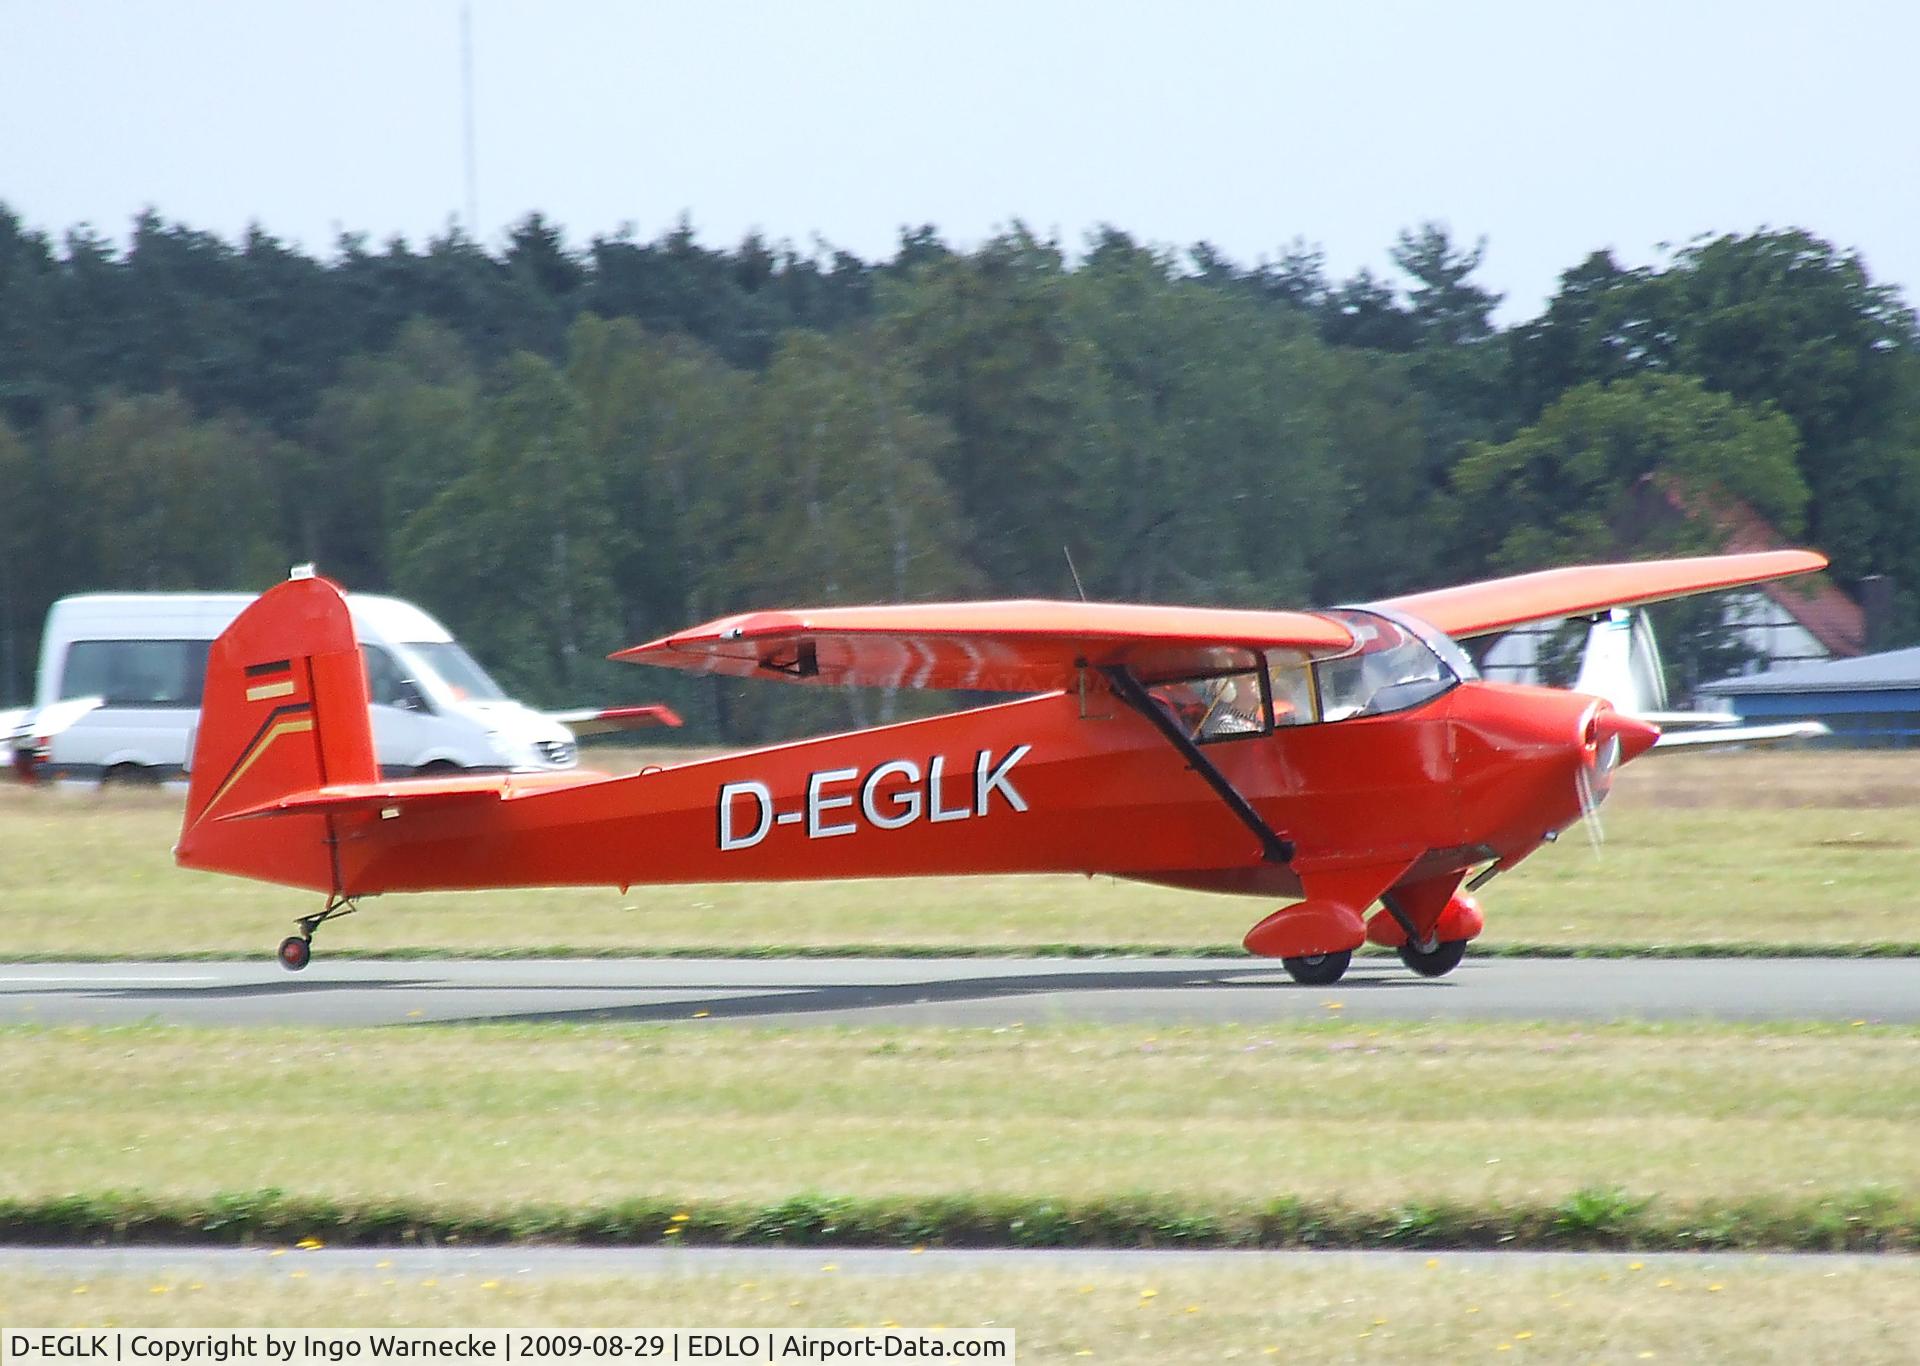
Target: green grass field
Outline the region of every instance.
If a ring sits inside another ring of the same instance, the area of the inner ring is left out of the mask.
[[[529,1205],[583,1208],[630,1200],[772,1203],[806,1192],[877,1198],[1123,1200],[1141,1195],[1227,1216],[1286,1196],[1386,1211],[1414,1202],[1553,1204],[1583,1190],[1614,1190],[1680,1207],[1704,1201],[1798,1201],[1914,1191],[1920,1174],[1920,1031],[1864,1026],[1789,1027],[1488,1025],[1347,1026],[1331,1011],[1327,1023],[1288,1028],[1021,1027],[1000,1029],[759,1031],[697,1027],[515,1027],[373,1031],[9,1028],[0,1035],[0,1199],[33,1202],[114,1190],[187,1201],[268,1188],[349,1203],[391,1199],[460,1213]]]
[[[0,1281],[0,1320],[10,1326],[193,1328],[327,1326],[813,1328],[1012,1326],[1023,1362],[1083,1361],[1163,1364],[1289,1361],[1420,1363],[1443,1361],[1906,1363],[1920,1322],[1920,1264],[1899,1258],[1868,1265],[1671,1259],[1541,1266],[1449,1258],[1386,1266],[1345,1261],[1074,1272],[1031,1267],[915,1276],[847,1274],[826,1254],[808,1274],[658,1276],[549,1280],[477,1275],[348,1277],[310,1272],[292,1252],[271,1273],[208,1282],[188,1273],[78,1280],[35,1275]]]
[[[1486,888],[1487,944],[1694,945],[1773,943],[1839,946],[1920,942],[1920,755],[1798,752],[1646,758],[1623,774],[1605,813],[1608,841],[1597,856],[1577,831]],[[1185,893],[1104,879],[991,877],[889,882],[565,890],[407,896],[370,900],[362,916],[325,930],[320,949],[497,951],[844,945],[1232,945],[1272,907],[1266,901]],[[0,791],[1,956],[189,952],[264,954],[317,899],[305,893],[175,869],[170,860],[180,801],[174,793]]]

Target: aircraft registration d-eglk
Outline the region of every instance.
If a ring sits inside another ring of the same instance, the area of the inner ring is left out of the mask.
[[[1564,568],[1330,610],[1270,611],[1054,601],[973,602],[752,612],[708,623],[613,656],[682,670],[798,683],[1036,694],[934,717],[664,767],[629,776],[500,773],[382,781],[372,751],[365,672],[345,602],[334,584],[302,572],[259,597],[212,646],[178,863],[321,891],[327,900],[278,950],[286,968],[306,966],[315,929],[376,894],[443,889],[1076,872],[1289,900],[1245,935],[1251,953],[1277,957],[1299,982],[1331,984],[1365,941],[1394,948],[1418,974],[1449,972],[1484,924],[1472,891],[1593,810],[1619,767],[1656,743],[1657,727],[1581,692],[1483,681],[1458,641],[1549,618],[1582,615],[1815,571],[1827,563],[1816,552],[1786,551]]]

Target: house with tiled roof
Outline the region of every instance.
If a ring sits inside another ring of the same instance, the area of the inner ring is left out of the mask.
[[[1868,648],[1873,631],[1869,613],[1825,574],[1773,582],[1721,595],[1721,623],[1735,633],[1751,659],[1746,671],[1754,673],[1859,656]],[[1642,478],[1618,529],[1624,558],[1631,548],[1657,540],[1662,530],[1683,522],[1706,529],[1716,552],[1735,553],[1781,549],[1793,544],[1746,502],[1721,492],[1708,497],[1685,490],[1674,480],[1656,473]],[[1508,633],[1488,650],[1481,661],[1483,674],[1499,681],[1542,682],[1555,642],[1564,642],[1562,622],[1545,622]]]
[[[1869,647],[1869,626],[1866,610],[1823,574],[1768,583],[1753,590],[1727,596],[1723,621],[1740,626],[1758,657],[1754,671],[1795,663],[1858,656]],[[1711,527],[1718,551],[1739,553],[1787,548],[1791,543],[1744,501],[1724,493],[1708,498],[1684,492],[1675,481],[1652,474],[1642,481],[1642,497],[1691,522]]]

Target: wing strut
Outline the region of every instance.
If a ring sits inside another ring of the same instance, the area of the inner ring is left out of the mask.
[[[1243,795],[1198,746],[1155,701],[1130,670],[1123,666],[1107,666],[1101,670],[1121,700],[1145,717],[1186,760],[1190,768],[1205,780],[1228,808],[1254,835],[1261,845],[1265,859],[1270,862],[1291,863],[1295,853],[1293,842],[1272,829]]]

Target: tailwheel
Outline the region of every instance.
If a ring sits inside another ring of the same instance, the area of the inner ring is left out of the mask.
[[[297,922],[300,932],[283,940],[276,951],[278,960],[288,971],[300,971],[310,962],[312,953],[311,941],[319,926],[326,922],[355,912],[358,908],[353,898],[337,896],[330,897],[323,912],[300,918]]]
[[[1311,986],[1325,986],[1338,982],[1346,972],[1352,956],[1352,950],[1295,957],[1282,957],[1282,966],[1296,982]]]
[[[1410,940],[1401,944],[1396,951],[1409,969],[1422,976],[1435,978],[1446,975],[1460,964],[1469,941],[1465,939],[1430,941],[1430,946],[1423,948]]]

